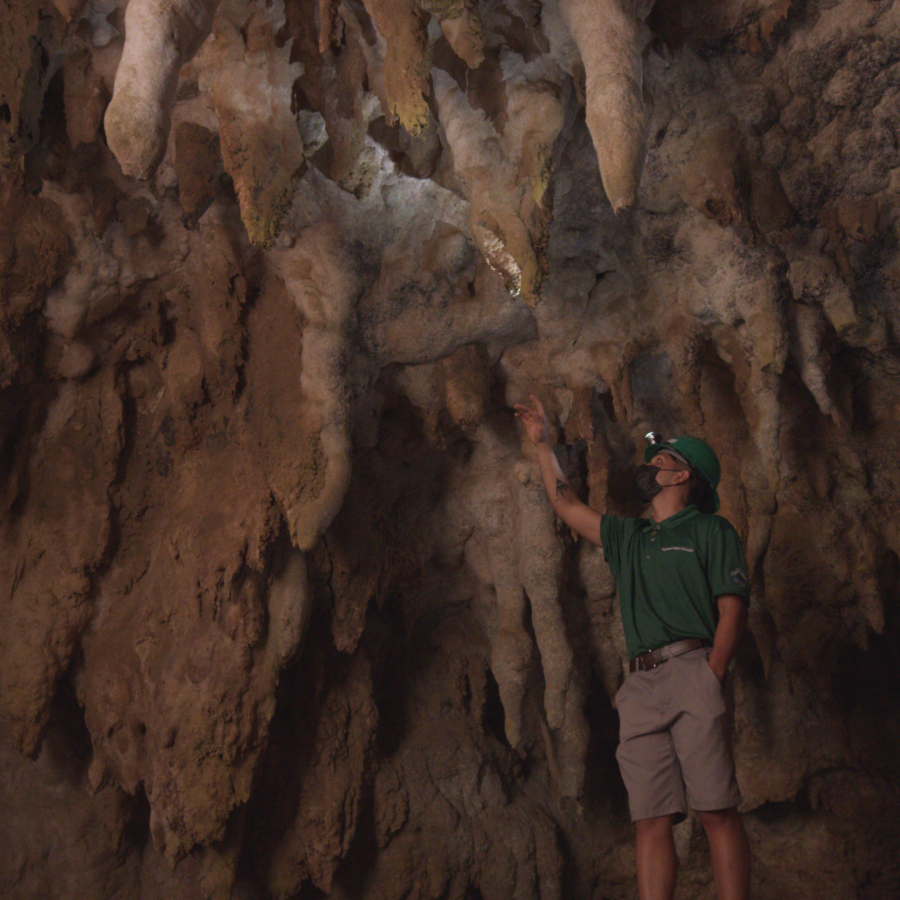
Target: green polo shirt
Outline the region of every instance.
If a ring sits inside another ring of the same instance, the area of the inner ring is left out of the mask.
[[[649,519],[634,519],[602,515],[601,538],[605,556],[616,581],[628,653],[632,658],[678,640],[693,637],[713,640],[718,617],[717,596],[733,593],[749,600],[749,588],[745,558],[739,536],[723,517],[701,513],[692,505],[659,523]]]

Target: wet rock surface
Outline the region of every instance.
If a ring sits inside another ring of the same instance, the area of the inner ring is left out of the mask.
[[[887,0],[469,2],[8,0],[0,17],[0,505],[0,897],[446,899],[634,897],[631,828],[615,761],[617,689],[625,656],[614,587],[600,550],[578,543],[555,520],[509,407],[533,391],[550,411],[559,458],[581,496],[597,508],[637,515],[630,476],[646,431],[699,434],[721,457],[723,513],[743,536],[753,581],[750,624],[731,677],[736,709],[735,750],[760,899],[899,896],[900,724],[900,435],[900,247],[900,3]],[[713,898],[703,830],[690,819],[679,828],[680,897]]]

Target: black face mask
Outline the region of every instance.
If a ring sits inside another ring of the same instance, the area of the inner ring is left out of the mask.
[[[643,464],[638,467],[634,480],[636,491],[641,502],[645,504],[650,503],[653,498],[662,490],[662,486],[657,482],[657,474],[660,470],[660,467],[652,465]]]

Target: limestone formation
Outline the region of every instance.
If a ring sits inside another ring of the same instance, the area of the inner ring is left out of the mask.
[[[125,174],[140,179],[149,178],[163,158],[169,134],[171,106],[175,98],[181,67],[190,60],[210,31],[218,0],[128,0],[125,17],[125,42],[117,71],[113,96],[106,111],[104,122],[109,147],[116,156]]]
[[[743,537],[753,580],[749,627],[730,676],[736,711],[735,751],[759,899],[899,896],[900,610],[900,305],[900,0],[727,0],[711,5],[662,0],[6,0],[0,25],[0,897],[143,900],[329,897],[333,900],[633,898],[632,830],[617,768],[615,695],[627,663],[615,588],[601,551],[557,523],[510,407],[534,392],[547,408],[558,458],[578,494],[597,508],[638,516],[630,481],[648,430],[704,436],[722,459],[722,511]],[[713,898],[701,827],[691,818],[677,830],[682,896]]]
[[[653,4],[647,0],[560,0],[559,7],[564,21],[579,49],[585,79],[586,121],[596,149],[605,192],[616,213],[634,204],[644,156],[646,121],[643,98],[642,52],[645,41],[642,23]]]

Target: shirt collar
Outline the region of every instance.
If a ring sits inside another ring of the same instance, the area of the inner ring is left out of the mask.
[[[678,527],[686,521],[700,514],[698,509],[693,505],[689,505],[675,514],[658,523],[650,517],[654,526],[661,526],[669,529]]]

